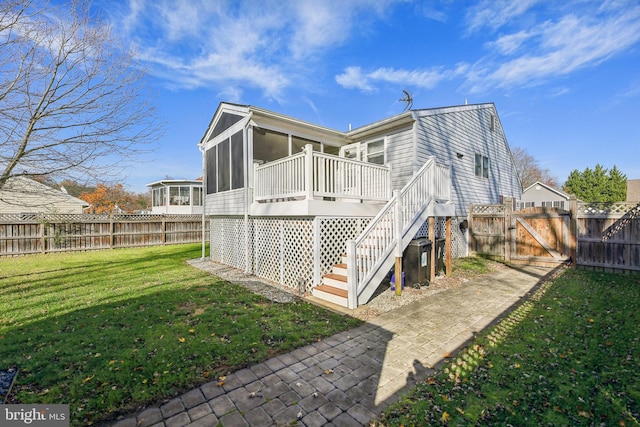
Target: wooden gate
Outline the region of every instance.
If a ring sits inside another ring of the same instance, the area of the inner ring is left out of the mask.
[[[569,261],[571,256],[571,241],[573,237],[570,231],[570,212],[562,209],[538,207],[534,207],[512,212],[509,220],[509,232],[508,247],[504,250],[509,256],[511,262],[531,265],[548,266],[554,266]]]

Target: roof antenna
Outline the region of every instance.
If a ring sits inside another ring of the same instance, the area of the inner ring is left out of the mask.
[[[402,90],[405,96],[403,98],[399,99],[400,102],[404,102],[406,103],[405,107],[402,111],[406,111],[411,109],[413,105],[413,98],[411,94],[406,90]]]

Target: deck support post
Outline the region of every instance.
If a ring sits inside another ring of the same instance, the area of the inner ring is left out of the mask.
[[[428,237],[431,242],[430,260],[430,264],[429,281],[431,283],[435,280],[436,258],[436,250],[435,227],[435,217],[431,216],[428,219]]]
[[[452,249],[451,228],[451,217],[446,217],[445,230],[445,263],[446,275],[447,277],[451,276]]]
[[[396,202],[394,214],[394,223],[396,240],[395,259],[395,296],[401,296],[402,292],[402,257],[403,253],[402,240],[402,229],[403,231],[402,216],[401,193],[399,190],[395,190],[394,195]]]

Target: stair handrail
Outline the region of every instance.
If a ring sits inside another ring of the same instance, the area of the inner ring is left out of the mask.
[[[401,254],[404,247],[405,235],[415,220],[430,203],[435,199],[436,183],[436,165],[435,157],[430,157],[420,169],[400,191],[395,190],[391,198],[383,208],[356,239],[347,242],[348,305],[351,309],[357,307],[359,295],[383,263],[394,249]],[[396,221],[399,215],[400,222]],[[399,235],[397,230],[402,230]]]

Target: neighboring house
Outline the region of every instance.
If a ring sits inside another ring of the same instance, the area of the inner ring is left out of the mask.
[[[640,202],[640,179],[633,179],[631,180],[627,180],[627,196],[626,200],[629,202]]]
[[[471,203],[498,203],[502,197],[520,198],[521,186],[507,141],[493,103],[408,111],[344,133],[253,106],[221,103],[199,145],[205,167],[205,213],[211,225],[211,258],[291,288],[352,308],[367,302],[394,264],[394,260],[414,238],[427,236],[430,232],[441,238],[445,233],[446,218],[451,218],[452,252],[454,257],[467,255],[466,217]],[[428,230],[428,224],[433,218],[434,230]]]
[[[536,207],[547,207],[558,208],[568,210],[570,196],[567,194],[550,186],[538,181],[522,191],[521,204],[521,208]]]
[[[50,213],[71,214],[82,214],[84,208],[89,207],[89,203],[69,195],[65,192],[58,190],[36,181],[25,177],[14,177],[9,179],[5,185],[0,191],[0,214]]]
[[[163,180],[147,184],[146,186],[150,187],[152,195],[152,214],[202,214],[203,210],[203,189],[202,178],[194,180]]]

